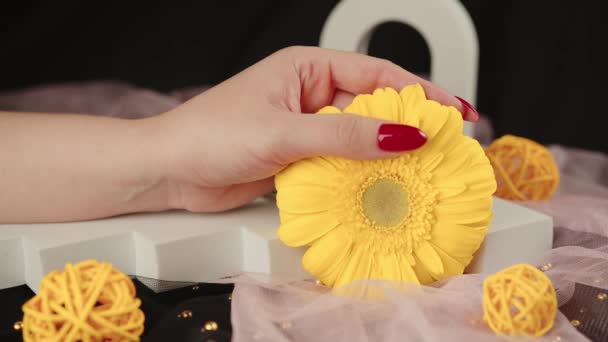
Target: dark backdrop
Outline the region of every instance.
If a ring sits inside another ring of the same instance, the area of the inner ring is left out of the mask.
[[[333,0],[187,1],[95,1],[58,0],[3,2],[0,6],[0,89],[13,89],[52,82],[104,79],[118,79],[162,91],[193,85],[218,83],[276,50],[289,45],[317,45],[322,24],[337,2]],[[608,54],[605,49],[608,33],[604,20],[608,7],[603,1],[583,1],[463,0],[473,19],[480,38],[480,75],[478,91],[478,109],[492,119],[498,135],[509,133],[528,137],[546,144],[555,143],[601,151],[608,151],[603,117],[608,114],[604,103],[607,92]],[[385,24],[377,30],[372,41],[370,54],[387,58],[415,72],[429,72],[428,51],[420,37],[400,24]]]

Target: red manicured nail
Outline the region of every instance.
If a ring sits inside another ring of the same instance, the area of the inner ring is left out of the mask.
[[[378,145],[381,150],[392,152],[398,152],[412,150],[417,148],[425,144],[427,140],[426,136],[422,131],[415,127],[396,124],[382,124],[379,129],[378,134]]]
[[[463,117],[466,120],[475,122],[479,120],[479,114],[477,111],[470,103],[463,99],[457,96],[455,96],[462,104],[464,108]]]

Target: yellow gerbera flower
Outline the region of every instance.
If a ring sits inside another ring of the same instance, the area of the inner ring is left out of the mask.
[[[344,112],[386,120],[420,128],[427,135],[428,141],[422,148],[390,159],[363,161],[332,157],[317,157],[296,162],[276,176],[277,200],[281,222],[278,234],[281,240],[289,246],[310,246],[303,258],[303,267],[327,286],[337,287],[359,279],[382,279],[406,281],[426,284],[455,275],[462,274],[485,237],[492,215],[492,195],[497,188],[492,168],[477,140],[463,135],[463,118],[456,109],[427,99],[420,84],[404,88],[400,93],[388,88],[357,96]],[[319,113],[342,113],[337,107],[324,107]]]

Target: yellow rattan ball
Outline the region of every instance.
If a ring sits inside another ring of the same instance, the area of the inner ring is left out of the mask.
[[[486,154],[492,165],[497,179],[497,187],[496,196],[508,200],[543,200],[550,199],[558,187],[560,176],[557,164],[550,151],[543,146],[531,140],[511,135],[506,135],[494,141],[486,150]]]
[[[41,282],[37,295],[23,305],[23,335],[24,341],[131,341],[138,341],[144,329],[144,313],[139,309],[141,302],[136,296],[135,287],[131,279],[108,263],[102,263],[92,260],[87,260],[74,265],[68,263],[63,270],[53,271],[46,275]]]
[[[505,269],[485,279],[483,286],[483,301],[484,319],[495,333],[499,335],[521,335],[542,336],[552,328],[557,312],[557,297],[551,281],[546,275],[534,266],[526,264],[518,264]]]

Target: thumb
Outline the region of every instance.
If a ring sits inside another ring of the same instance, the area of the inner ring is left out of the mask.
[[[293,129],[284,130],[289,133],[284,144],[278,147],[293,160],[316,156],[334,156],[352,159],[376,159],[392,157],[398,154],[419,148],[426,143],[427,137],[422,131],[415,127],[393,123],[351,114],[307,114],[303,115],[292,115],[289,124]]]

